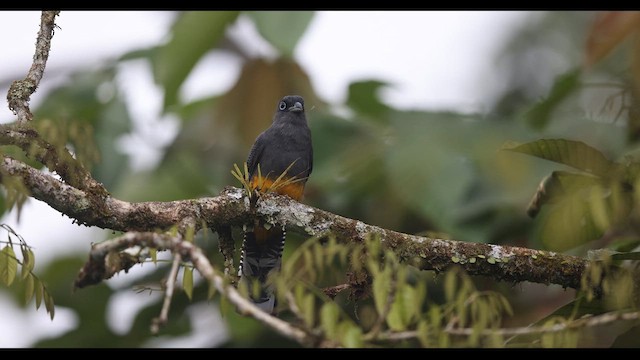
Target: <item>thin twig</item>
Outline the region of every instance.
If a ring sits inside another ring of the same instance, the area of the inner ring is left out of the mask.
[[[56,173],[68,184],[80,190],[86,191],[101,198],[107,197],[108,193],[102,184],[96,181],[82,163],[73,157],[66,147],[62,145],[57,146],[50,143],[43,138],[33,127],[31,123],[0,124],[0,145],[14,145],[23,150],[27,157],[36,160],[46,166],[51,171]]]
[[[553,252],[517,247],[467,242],[410,235],[366,224],[360,221],[343,217],[317,208],[302,204],[286,196],[264,193],[255,207],[255,216],[285,225],[291,230],[314,236],[331,233],[342,243],[360,243],[371,236],[376,236],[386,248],[392,251],[402,260],[422,270],[445,271],[452,267],[459,267],[472,275],[481,275],[513,283],[525,281],[547,284],[555,284],[575,289],[580,288],[583,274],[590,264],[588,259]],[[119,231],[152,231],[158,229],[168,229],[188,217],[198,219],[194,230],[199,231],[202,225],[216,230],[222,226],[241,226],[251,220],[251,212],[248,199],[242,189],[228,187],[218,196],[214,197],[165,202],[152,202],[130,203],[110,197],[91,196],[15,159],[5,157],[0,163],[0,176],[7,175],[15,176],[31,192],[31,196],[46,203],[81,224]],[[607,276],[615,275],[616,271],[613,267]]]
[[[174,292],[175,284],[178,275],[179,267],[181,260],[181,254],[175,254],[170,272],[167,279],[164,295],[163,305],[159,317],[153,318],[151,328],[151,333],[154,335],[158,334],[160,327],[162,327],[167,323],[168,319],[168,314]]]
[[[51,40],[54,34],[55,24],[55,18],[59,13],[59,11],[42,11],[40,29],[37,36],[35,51],[32,65],[25,78],[26,79],[14,81],[9,90],[7,98],[9,104],[9,108],[17,115],[19,123],[25,123],[32,120],[33,116],[29,107],[30,96],[35,92],[43,76],[50,51]]]
[[[64,146],[54,146],[44,140],[30,124],[33,119],[33,115],[29,106],[30,97],[36,91],[44,74],[50,50],[52,38],[56,27],[55,18],[59,15],[59,11],[43,11],[41,15],[41,21],[35,48],[32,65],[24,79],[14,81],[11,85],[7,94],[9,108],[17,115],[17,123],[13,125],[3,125],[0,129],[0,145],[17,145],[30,157],[40,162],[51,170],[57,173],[69,184],[81,190],[86,190],[96,196],[103,197],[107,196],[107,191],[100,183],[96,181],[80,162],[75,159]]]
[[[161,234],[154,232],[128,232],[121,236],[93,245],[89,257],[88,261],[80,272],[75,284],[85,282],[87,276],[100,277],[94,272],[104,268],[104,263],[107,255],[112,252],[117,252],[135,246],[158,248],[170,250],[174,254],[178,254],[186,261],[191,261],[193,265],[200,273],[206,279],[242,313],[252,317],[286,337],[304,345],[312,341],[305,332],[282,320],[268,314],[257,307],[250,301],[242,296],[233,286],[226,284],[224,278],[215,271],[208,259],[199,247],[190,242],[182,241],[176,237],[168,234]]]
[[[611,312],[595,316],[591,316],[563,323],[560,323],[549,326],[535,326],[511,328],[487,329],[480,330],[480,336],[487,337],[487,336],[500,335],[504,337],[528,335],[557,333],[568,330],[576,330],[583,328],[607,325],[617,321],[640,321],[640,312]],[[378,340],[389,341],[403,341],[418,338],[418,331],[405,331],[403,332],[384,332],[379,335]],[[453,328],[443,330],[448,334],[456,336],[470,336],[475,333],[477,334],[479,330],[471,328]]]
[[[323,293],[331,299],[333,300],[338,294],[339,293],[343,291],[351,288],[351,285],[347,283],[343,284],[342,284],[330,287],[324,288],[322,290]]]

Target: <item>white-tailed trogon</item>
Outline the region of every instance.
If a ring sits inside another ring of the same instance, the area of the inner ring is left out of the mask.
[[[271,191],[288,196],[296,200],[301,200],[306,182],[312,170],[313,156],[311,133],[306,120],[303,97],[290,95],[282,98],[278,103],[271,126],[258,136],[248,155],[247,164],[251,188],[262,192]],[[261,221],[245,228],[239,272],[242,281],[247,281],[251,300],[266,313],[274,313],[276,301],[273,287],[266,284],[267,276],[274,271],[279,271],[286,234],[284,225],[268,225]],[[251,289],[254,280],[258,280],[260,286],[259,297]],[[273,188],[273,183],[286,171],[286,173]],[[284,186],[277,186],[285,181]],[[288,179],[296,181],[286,181]]]

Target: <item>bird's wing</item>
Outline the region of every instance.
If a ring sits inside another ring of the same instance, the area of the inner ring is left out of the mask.
[[[261,159],[265,146],[264,137],[262,132],[258,137],[252,147],[248,156],[247,163],[249,175],[249,178],[252,178],[256,174],[257,170],[257,166]]]
[[[313,148],[311,147],[309,147],[309,168],[307,173],[307,177],[310,176],[311,173],[313,168]]]

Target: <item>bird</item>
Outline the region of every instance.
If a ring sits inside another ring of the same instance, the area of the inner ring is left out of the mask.
[[[247,162],[247,169],[250,188],[262,193],[271,191],[288,196],[297,201],[302,199],[306,183],[313,169],[313,153],[311,133],[305,114],[304,99],[297,95],[286,95],[279,101],[270,127],[258,135],[248,155]],[[245,281],[249,290],[250,300],[265,313],[274,314],[277,303],[273,286],[267,284],[267,277],[272,273],[280,270],[287,229],[282,225],[270,225],[261,220],[245,227],[238,274],[241,282]],[[253,282],[258,280],[260,291],[251,291]]]

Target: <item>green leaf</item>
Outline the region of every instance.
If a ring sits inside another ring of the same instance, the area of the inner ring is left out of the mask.
[[[443,348],[449,348],[450,346],[451,340],[449,336],[446,332],[440,332],[438,335],[438,347]]]
[[[567,195],[567,193],[581,190],[590,187],[603,185],[602,179],[588,174],[567,172],[565,171],[554,171],[542,180],[530,202],[527,209],[527,214],[531,217],[535,217],[538,213],[543,205],[557,203],[562,197]]]
[[[360,327],[353,325],[348,327],[343,336],[343,345],[347,348],[358,348],[362,347],[362,331]]]
[[[612,255],[611,258],[614,260],[640,260],[640,252],[627,252],[625,253],[617,253]]]
[[[314,15],[313,11],[252,11],[247,14],[253,19],[259,33],[285,56],[291,57],[298,42],[304,33]]]
[[[123,170],[128,166],[129,158],[125,153],[121,152],[118,146],[118,140],[127,134],[134,132],[132,125],[132,121],[127,104],[121,99],[124,97],[116,93],[113,100],[103,106],[97,106],[100,111],[97,115],[98,119],[94,124],[95,141],[99,151],[99,161],[91,169],[92,173],[97,180],[103,183],[105,187],[110,189],[115,187],[125,177],[127,172]]]
[[[339,309],[337,305],[333,302],[326,302],[322,307],[320,313],[320,323],[322,328],[325,333],[327,338],[334,339],[337,334],[337,325],[339,318]]]
[[[24,293],[25,303],[28,303],[32,298],[34,294],[34,277],[28,273],[27,272],[28,276],[24,279],[24,284],[25,288]]]
[[[149,248],[149,253],[151,258],[153,262],[153,263],[157,265],[157,249],[155,248]]]
[[[36,311],[40,307],[42,302],[44,289],[44,286],[40,280],[36,278],[34,278],[35,295],[36,301]]]
[[[210,300],[214,297],[216,292],[216,288],[212,281],[208,283],[208,288],[207,299]]]
[[[444,291],[447,302],[455,300],[456,290],[458,286],[457,275],[458,271],[449,271],[445,274],[444,287]]]
[[[442,310],[439,306],[435,305],[434,305],[429,308],[428,313],[428,318],[429,322],[435,329],[439,329],[441,328],[442,318],[443,317]]]
[[[517,152],[526,154],[563,164],[598,176],[606,177],[610,175],[616,164],[607,159],[600,151],[580,141],[569,140],[565,139],[542,139],[531,142],[522,144],[508,143],[502,146],[502,150]]]
[[[416,333],[417,331],[417,337],[422,347],[428,347],[430,343],[429,340],[429,326],[427,321],[425,320],[424,320],[419,322],[417,328]]]
[[[587,198],[580,192],[575,192],[563,197],[557,204],[543,208],[538,217],[535,226],[534,236],[545,245],[548,250],[557,251],[564,251],[597,239],[602,235],[602,230],[594,223],[588,197]]]
[[[305,292],[304,294],[304,288],[302,284],[296,284],[294,288],[294,295],[295,303],[299,305],[300,307],[302,303],[303,304]]]
[[[14,252],[12,246],[6,245],[0,253],[0,282],[4,283],[6,286],[10,286],[14,280],[17,273],[17,269],[18,263]]]
[[[219,305],[222,316],[224,316],[229,313],[229,312],[234,310],[234,306],[233,305],[225,296],[221,296]]]
[[[157,54],[159,47],[155,46],[146,48],[133,50],[122,55],[117,59],[118,62],[129,61],[127,60],[146,59],[153,58]]]
[[[410,286],[402,286],[396,294],[389,314],[387,318],[387,322],[390,328],[395,331],[404,331],[410,323],[415,314],[414,312],[415,308],[414,306],[416,299],[415,290]]]
[[[186,230],[185,239],[185,241],[190,242],[192,243],[194,239],[195,233],[195,228],[192,226],[188,226]]]
[[[50,315],[51,320],[53,320],[55,314],[55,310],[53,298],[44,288],[43,294],[43,298],[46,310]]]
[[[313,327],[315,323],[315,300],[313,294],[306,294],[303,299],[303,303],[302,304],[301,309],[305,322],[309,327]]]
[[[374,275],[372,288],[375,306],[378,314],[382,314],[386,305],[391,284],[391,269],[392,268],[388,267]]]
[[[183,288],[189,300],[192,300],[193,290],[193,269],[190,267],[186,266],[184,267],[183,276],[183,281],[182,279]]]
[[[228,25],[234,22],[240,12],[234,11],[192,11],[181,14],[171,29],[172,37],[168,43],[159,49],[154,67],[156,81],[164,87],[164,111],[178,102],[177,95],[182,84],[200,59],[204,55],[221,41]]]
[[[5,195],[4,193],[0,193],[0,216],[1,216],[5,213],[7,209],[7,205],[8,205],[6,201]],[[4,151],[3,154],[4,156]]]
[[[569,95],[578,89],[580,76],[581,72],[580,69],[574,69],[570,71],[558,77],[557,77],[547,98],[534,105],[525,115],[525,119],[530,125],[536,129],[541,129],[545,127],[550,120],[553,112],[563,101],[567,99]]]
[[[23,257],[22,270],[21,275],[22,279],[24,279],[30,274],[33,269],[35,265],[35,256],[33,252],[29,249],[25,247],[22,247],[21,249]]]
[[[386,115],[390,108],[379,100],[379,93],[380,89],[388,85],[387,83],[375,80],[364,81],[354,82],[349,85],[348,92],[347,105],[359,113],[368,116],[369,118],[381,121],[385,119],[384,115]]]
[[[383,169],[391,191],[388,195],[403,204],[403,212],[407,209],[437,225],[440,231],[455,235],[455,224],[462,209],[468,205],[465,197],[469,192],[477,174],[473,163],[469,158],[469,154],[478,150],[470,150],[471,138],[482,136],[483,130],[472,117],[450,114],[394,112],[389,114],[390,126],[389,145],[383,153],[384,160]]]

